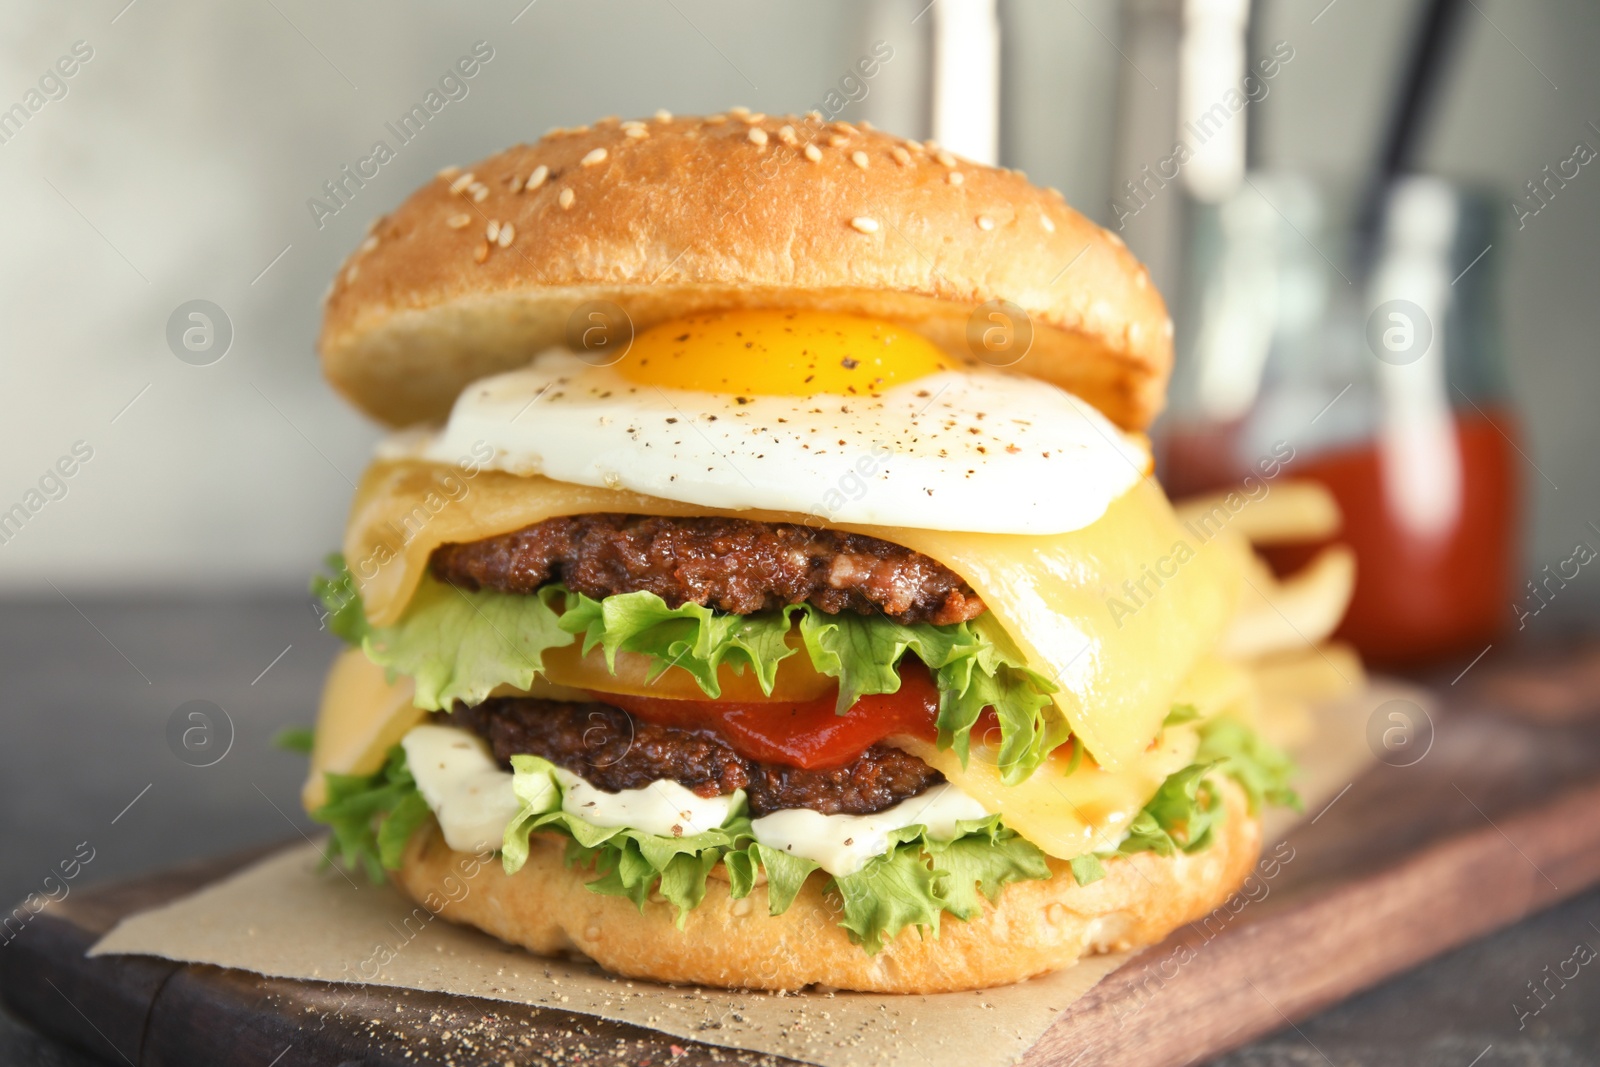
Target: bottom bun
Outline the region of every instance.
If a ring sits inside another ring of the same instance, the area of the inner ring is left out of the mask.
[[[1011,983],[1071,965],[1085,955],[1132,949],[1153,943],[1219,905],[1243,882],[1259,854],[1261,829],[1234,782],[1223,782],[1227,814],[1204,851],[1161,857],[1149,852],[1104,862],[1106,877],[1086,886],[1077,885],[1066,863],[1051,860],[1052,879],[1013,883],[969,922],[943,915],[937,936],[907,929],[873,956],[851,941],[839,922],[839,900],[823,890],[827,875],[814,873],[785,914],[769,916],[764,884],[743,899],[732,899],[721,866],[714,871],[703,902],[689,913],[681,931],[675,924],[675,908],[657,896],[641,911],[627,898],[594,894],[584,886],[593,873],[564,865],[564,838],[534,834],[528,864],[510,876],[496,863],[481,864],[447,847],[435,825],[413,837],[396,880],[413,898],[451,921],[468,924],[538,954],[588,957],[613,974],[664,982],[765,990],[791,990],[814,984],[841,989],[914,994],[970,990]],[[459,874],[469,866],[477,869],[464,886]]]

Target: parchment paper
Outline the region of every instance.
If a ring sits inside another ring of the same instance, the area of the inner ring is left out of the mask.
[[[189,897],[126,919],[91,949],[90,955],[140,954],[240,969],[277,977],[410,988],[552,1007],[635,1024],[690,1040],[784,1056],[828,1067],[915,1064],[931,1067],[1003,1067],[1016,1061],[1068,1006],[1129,958],[1129,954],[1094,957],[1064,971],[1017,985],[972,993],[907,996],[811,992],[783,995],[672,987],[613,978],[586,964],[536,957],[471,929],[435,919],[391,888],[322,869],[318,848],[307,844],[275,855]],[[1372,761],[1365,726],[1372,709],[1399,694],[1423,702],[1417,691],[1384,685],[1318,708],[1303,751],[1300,785],[1308,817],[1314,817]],[[1279,839],[1296,817],[1270,819],[1267,840]]]

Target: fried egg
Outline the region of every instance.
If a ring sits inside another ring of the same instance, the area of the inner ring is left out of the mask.
[[[909,328],[849,315],[809,311],[743,310],[698,315],[662,324],[640,334],[621,358],[609,366],[566,350],[544,351],[525,368],[481,380],[462,392],[445,427],[406,449],[442,463],[492,450],[489,468],[578,484],[628,490],[708,508],[789,512],[829,525],[871,525],[1015,534],[1056,534],[1088,526],[1150,470],[1150,455],[1143,439],[1125,435],[1088,403],[1046,382],[960,362]]]

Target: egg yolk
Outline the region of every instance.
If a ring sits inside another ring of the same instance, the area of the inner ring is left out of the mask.
[[[906,328],[866,317],[819,311],[742,309],[692,315],[663,323],[641,332],[616,368],[625,379],[638,384],[733,395],[804,396],[819,394],[868,395],[951,367],[953,362],[937,345]]]

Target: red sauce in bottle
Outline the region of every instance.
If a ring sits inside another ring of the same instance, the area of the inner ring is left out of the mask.
[[[1331,490],[1343,512],[1343,528],[1331,541],[1350,545],[1358,557],[1355,597],[1337,635],[1352,642],[1369,662],[1387,666],[1416,664],[1450,655],[1475,654],[1511,621],[1516,558],[1518,458],[1511,443],[1519,437],[1514,416],[1500,407],[1454,413],[1455,440],[1461,467],[1461,496],[1453,524],[1431,537],[1421,536],[1388,506],[1390,473],[1377,446],[1368,444],[1295,458],[1279,477],[1317,479]],[[1221,488],[1235,481],[1243,472],[1220,475],[1228,434],[1222,430],[1203,435],[1190,432],[1171,437],[1169,485],[1175,494]],[[1322,545],[1275,547],[1263,553],[1279,573],[1291,572],[1306,563]]]

